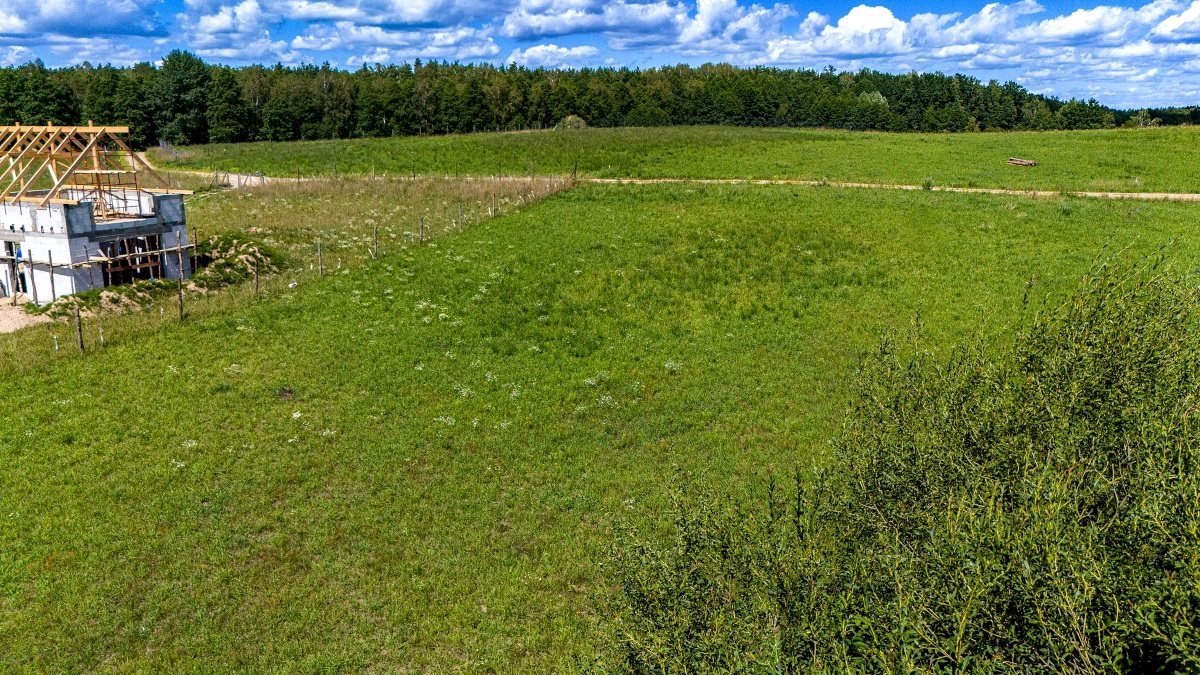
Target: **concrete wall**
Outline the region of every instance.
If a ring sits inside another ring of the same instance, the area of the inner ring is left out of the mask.
[[[160,235],[162,248],[173,248],[187,241],[183,195],[154,195],[141,193],[142,207],[155,215],[143,218],[95,222],[91,204],[85,202],[76,206],[54,205],[39,209],[27,204],[0,204],[0,241],[19,244],[21,255],[15,269],[25,281],[26,295],[39,304],[48,303],[59,297],[103,286],[103,275],[99,267],[72,269],[64,266],[70,263],[81,263],[96,255],[102,241],[147,235]],[[170,253],[163,255],[163,274],[168,278],[191,277],[190,255],[183,255],[181,271],[177,254]],[[0,296],[9,297],[13,291],[11,263],[0,260]],[[53,279],[50,266],[51,261],[54,266]]]

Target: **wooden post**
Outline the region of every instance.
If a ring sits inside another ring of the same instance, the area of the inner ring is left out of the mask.
[[[260,291],[259,271],[258,262],[255,258],[253,265],[254,284],[255,292],[255,297],[258,298]]]
[[[37,302],[37,296],[35,276],[35,268],[33,262],[32,254],[31,252],[27,265],[29,272],[30,291],[31,295],[30,296],[32,301],[36,306]]]
[[[15,251],[13,256],[9,261],[10,281],[10,285],[12,304],[15,307],[17,303],[18,273],[16,267],[16,258]]]
[[[317,239],[317,244],[318,270],[319,276],[323,276],[323,264],[322,243],[320,239]]]
[[[463,226],[463,216],[462,207],[459,203],[458,208],[457,228],[462,230]]]
[[[94,267],[90,259],[90,255],[87,245],[84,247],[85,259],[89,272],[89,284],[90,288],[95,288]]]
[[[183,321],[185,316],[183,288],[183,271],[182,246],[182,237],[177,240],[177,262],[178,266],[177,275],[177,290],[178,310],[179,320]]]
[[[74,317],[76,333],[78,348],[81,353],[85,352],[85,345],[83,336],[81,315],[79,307],[75,305],[74,310]]]
[[[423,245],[424,237],[424,219],[422,215],[419,219],[419,226],[418,230],[419,236],[419,243]]]
[[[375,224],[373,232],[374,242],[373,256],[376,261],[379,257],[379,228],[377,224]]]
[[[48,250],[48,266],[50,278],[51,300],[52,304],[57,299],[54,275],[54,268],[52,250]]]

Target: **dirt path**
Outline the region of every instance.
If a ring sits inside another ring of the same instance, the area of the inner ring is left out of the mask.
[[[15,332],[26,327],[50,321],[47,317],[40,315],[31,315],[26,313],[21,305],[13,306],[10,298],[1,298],[0,303],[0,334]]]
[[[303,179],[271,177],[260,174],[249,174],[220,171],[204,171],[184,169],[165,168],[159,167],[152,163],[145,152],[137,152],[137,156],[148,166],[155,171],[165,175],[180,174],[211,178],[213,183],[232,188],[254,187],[281,182],[297,182]]]
[[[803,180],[799,179],[714,179],[658,178],[637,179],[633,178],[591,178],[580,181],[601,184],[688,184],[711,185],[789,185],[862,189],[920,191],[1021,196],[1035,198],[1049,198],[1066,196],[1118,200],[1137,200],[1187,202],[1200,202],[1200,193],[1119,192],[1016,190],[1012,189],[936,186],[927,187],[919,185],[848,182]]]
[[[1200,193],[1138,192],[1026,190],[994,188],[914,185],[793,179],[716,179],[694,178],[578,178],[579,183],[623,185],[678,184],[718,185],[785,185],[858,189],[921,191],[1019,196],[1034,198],[1051,198],[1069,196],[1098,199],[1182,202],[1200,202]],[[169,169],[171,173],[210,176],[229,187],[236,188],[287,182],[300,182],[318,179],[306,177],[273,177],[260,174],[249,174]],[[474,180],[479,179],[520,181],[525,180],[525,176],[460,176],[460,180]],[[139,153],[139,157],[153,167],[145,153]],[[379,179],[394,180],[405,177],[383,177]],[[367,176],[355,176],[357,180]]]

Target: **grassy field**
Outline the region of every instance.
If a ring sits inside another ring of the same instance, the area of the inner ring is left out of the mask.
[[[991,339],[1011,333],[1029,279],[1034,297],[1061,295],[1105,247],[1137,257],[1173,239],[1168,258],[1184,268],[1200,263],[1196,210],[1180,205],[787,187],[583,186],[426,244],[389,244],[383,257],[289,289],[281,284],[262,302],[237,305],[81,356],[66,356],[3,380],[0,442],[0,670],[212,671],[216,670],[509,672],[562,671],[585,661],[596,636],[595,596],[604,590],[603,561],[613,521],[653,522],[671,478],[683,468],[733,492],[760,490],[769,472],[818,463],[839,422],[856,360],[888,327],[906,328],[918,312],[942,344],[980,330]],[[190,213],[265,228],[285,242],[283,221],[261,223],[267,205],[299,201],[281,185],[251,198],[225,192]],[[348,217],[348,252],[363,248],[366,219],[389,217],[370,203]]]
[[[567,186],[561,181],[540,178],[532,181],[455,181],[436,179],[386,181],[346,178],[298,183],[282,183],[234,191],[202,191],[186,199],[192,241],[201,241],[214,236],[235,236],[272,251],[279,273],[261,279],[260,292],[268,297],[292,282],[305,283],[318,277],[317,245],[320,241],[326,274],[340,274],[373,258],[376,233],[383,253],[426,239],[441,238],[492,217],[515,211]],[[63,320],[0,336],[0,357],[12,372],[34,369],[63,358],[75,351],[74,327]],[[139,311],[124,313],[108,312],[86,317],[83,334],[87,345],[98,346],[102,338],[109,344],[139,339],[178,319],[174,292]],[[196,318],[223,315],[255,301],[254,286],[248,283],[216,293],[188,293],[185,304],[188,314]],[[194,176],[180,175],[186,189],[204,190],[204,183]],[[55,350],[55,337],[61,350]]]
[[[815,130],[673,127],[652,129],[607,129],[311,142],[216,145],[183,149],[176,159],[153,153],[158,162],[171,167],[265,173],[278,176],[342,173],[476,175],[568,174],[577,167],[581,175],[601,177],[773,178],[920,184],[926,181],[945,186],[1082,191],[1200,192],[1200,166],[1193,159],[1200,150],[1200,131],[1190,128],[977,134],[894,134]],[[1038,168],[1014,167],[1004,162],[1011,155],[1040,161]]]

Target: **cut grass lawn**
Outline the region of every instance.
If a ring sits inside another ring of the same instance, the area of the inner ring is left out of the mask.
[[[1170,258],[1185,268],[1200,262],[1196,210],[1176,205],[803,188],[663,186],[586,186],[419,248],[392,249],[383,259],[219,315],[165,326],[159,333],[8,377],[0,386],[0,670],[127,671],[288,670],[554,671],[586,659],[596,637],[595,595],[605,586],[601,567],[614,519],[652,520],[677,469],[689,470],[733,492],[761,490],[769,473],[820,462],[828,438],[837,432],[856,357],[890,327],[906,328],[918,312],[941,345],[982,330],[989,340],[1011,333],[1027,280],[1035,279],[1032,296],[1061,296],[1104,248],[1146,255],[1171,238]]]
[[[577,168],[581,175],[597,177],[748,178],[781,178],[922,185],[927,180],[940,186],[1079,191],[1160,192],[1200,192],[1200,166],[1193,159],[1200,150],[1200,132],[1193,128],[1122,129],[1091,131],[960,134],[902,134],[812,130],[705,127],[670,127],[650,129],[600,129],[359,140],[215,145],[186,148],[173,162],[155,150],[156,161],[172,167],[266,173],[273,176],[326,175],[333,173],[382,174],[567,175]],[[1038,167],[1010,166],[1004,162],[1012,155],[1038,160]]]

